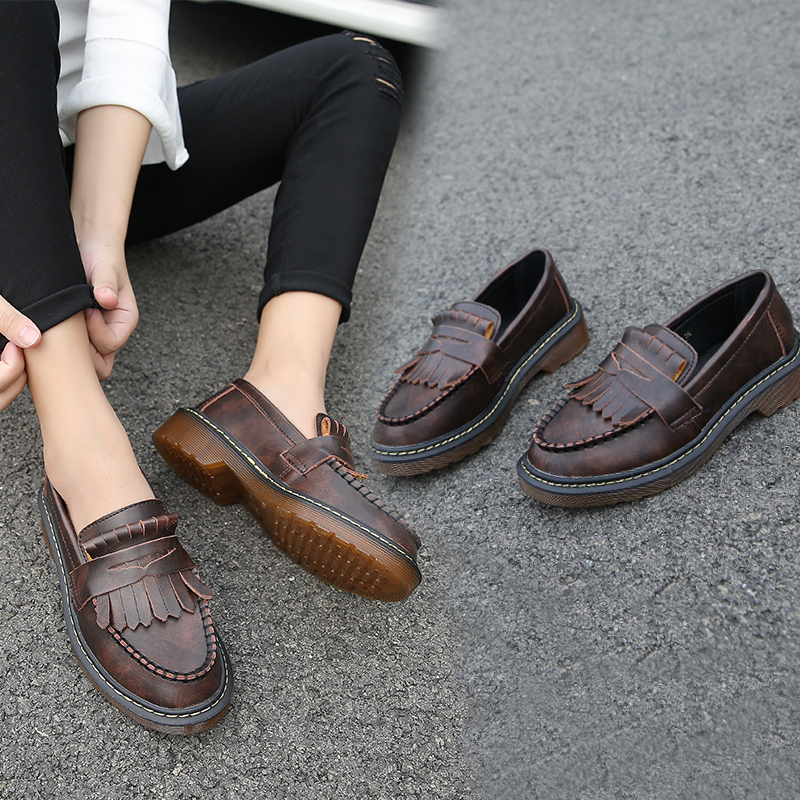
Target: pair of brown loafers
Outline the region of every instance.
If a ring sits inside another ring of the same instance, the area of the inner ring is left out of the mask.
[[[591,376],[566,386],[570,391],[537,424],[531,444],[517,465],[521,488],[538,501],[558,506],[598,506],[633,500],[662,491],[689,476],[710,458],[727,436],[747,416],[755,412],[767,416],[800,396],[800,354],[792,317],[768,272],[747,273],[718,287],[663,324],[625,330],[622,340]],[[578,353],[589,341],[580,305],[572,299],[548,251],[533,250],[501,271],[470,301],[458,303],[434,317],[433,333],[414,359],[398,370],[400,376],[380,403],[371,449],[379,470],[396,476],[422,473],[456,461],[485,445],[498,433],[522,387],[539,371],[551,372]]]

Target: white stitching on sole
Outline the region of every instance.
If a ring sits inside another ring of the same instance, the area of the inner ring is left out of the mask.
[[[206,416],[192,408],[183,408],[179,410],[192,414],[219,434],[232,447],[266,480],[282,493],[291,495],[297,499],[315,506],[328,512],[353,526],[362,530],[373,540],[394,550],[402,557],[404,561],[416,567],[412,559],[404,550],[387,538],[379,537],[375,532],[348,516],[306,495],[296,492],[287,486],[282,485],[252,456],[222,429]]]
[[[557,488],[591,488],[599,486],[608,486],[633,481],[659,472],[679,462],[684,459],[705,443],[719,425],[723,423],[734,408],[738,404],[765,382],[800,358],[800,347],[792,360],[775,369],[755,384],[737,400],[727,410],[698,442],[688,450],[671,461],[657,468],[631,476],[614,480],[578,483],[564,483],[549,481],[536,475],[529,470],[524,459],[520,462],[523,469],[536,483],[545,484]]]
[[[511,377],[505,389],[495,403],[483,417],[466,430],[447,439],[422,448],[403,451],[395,451],[381,450],[380,446],[372,445],[372,449],[379,454],[393,457],[413,455],[440,448],[465,436],[470,433],[486,421],[496,411],[511,388],[519,374],[531,360],[537,356],[544,347],[568,325],[574,320],[580,310],[580,306],[576,302],[574,311],[565,322],[554,331],[517,369]]]

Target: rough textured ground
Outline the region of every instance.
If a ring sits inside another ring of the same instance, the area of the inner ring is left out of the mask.
[[[398,364],[425,338],[430,313],[473,292],[500,267],[535,244],[549,247],[586,312],[593,340],[586,352],[555,375],[536,379],[521,397],[504,431],[482,454],[431,476],[404,480],[372,476],[370,486],[406,514],[424,536],[422,587],[403,605],[377,605],[322,586],[279,555],[242,509],[214,507],[175,478],[155,454],[148,436],[178,404],[192,403],[243,372],[256,330],[254,312],[271,201],[269,192],[188,231],[131,250],[129,260],[144,319],[106,386],[156,489],[182,517],[182,539],[216,592],[214,612],[238,671],[233,710],[217,729],[185,740],[138,729],[105,703],[78,670],[65,637],[54,571],[39,532],[34,496],[42,481],[37,425],[27,396],[0,417],[3,547],[0,551],[0,797],[17,798],[515,798],[790,799],[800,795],[798,679],[800,572],[797,551],[800,406],[744,423],[703,471],[663,495],[615,508],[566,512],[537,505],[518,489],[515,466],[537,419],[561,393],[561,383],[589,372],[628,325],[663,321],[717,283],[753,267],[769,268],[790,305],[800,314],[798,221],[800,53],[800,10],[792,0],[670,0],[457,1],[452,3],[450,49],[417,62],[411,105],[357,284],[353,320],[339,332],[331,367],[329,409],[352,427],[356,458],[367,468],[372,413]],[[175,62],[183,82],[210,75],[321,29],[243,8],[187,6],[174,12]]]

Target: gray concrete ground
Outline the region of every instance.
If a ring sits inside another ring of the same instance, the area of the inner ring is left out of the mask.
[[[561,393],[561,384],[589,372],[617,340],[624,326],[664,320],[719,282],[753,267],[769,268],[790,305],[800,313],[798,222],[800,53],[800,10],[794,0],[669,0],[564,0],[553,2],[459,0],[452,4],[450,48],[419,63],[414,95],[357,284],[353,319],[337,337],[331,368],[329,409],[351,426],[357,460],[366,467],[372,414],[396,367],[423,341],[431,312],[472,293],[503,264],[535,244],[549,247],[585,310],[593,339],[588,350],[556,375],[536,379],[521,397],[503,433],[481,454],[433,475],[403,481],[372,475],[374,491],[403,511],[424,537],[422,586],[404,605],[377,605],[322,586],[280,555],[241,508],[218,508],[182,484],[154,454],[148,435],[179,404],[194,402],[244,370],[256,329],[253,312],[272,197],[269,192],[192,229],[131,250],[129,261],[144,318],[106,387],[157,490],[182,517],[182,539],[216,592],[214,612],[238,671],[233,710],[216,729],[184,740],[139,729],[106,704],[80,673],[66,641],[54,571],[39,532],[34,497],[42,479],[37,428],[27,396],[1,417],[0,596],[0,798],[547,798],[771,798],[800,797],[798,677],[800,566],[797,556],[800,405],[744,423],[703,470],[672,491],[637,503],[599,510],[563,511],[536,505],[519,491],[514,467],[538,418]],[[306,33],[309,28],[246,9],[180,6],[175,13],[175,61],[183,81],[211,74]]]

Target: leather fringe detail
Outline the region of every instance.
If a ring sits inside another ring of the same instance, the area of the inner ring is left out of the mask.
[[[170,617],[179,618],[183,612],[194,613],[197,607],[195,596],[207,600],[212,597],[212,591],[201,582],[194,570],[188,569],[176,573],[152,576],[145,576],[140,582],[94,597],[98,626],[105,629],[111,626],[120,632],[129,627],[133,631],[140,625],[149,626],[154,618],[164,622]]]
[[[615,426],[630,425],[647,415],[651,411],[650,406],[634,395],[630,391],[616,376],[599,369],[595,374],[577,383],[569,384],[565,387],[573,390],[573,397],[602,415],[604,419],[611,421]]]
[[[452,386],[463,380],[473,365],[468,363],[440,353],[436,351],[417,358],[406,367],[417,367],[407,374],[403,376],[402,381],[411,384],[423,384],[433,388],[440,388],[444,389]]]
[[[470,345],[470,339],[476,335],[487,339],[491,334],[495,322],[467,312],[450,309],[434,315],[432,320],[434,327],[431,337],[413,359],[394,372],[402,375],[401,382],[416,385],[426,385],[431,388],[449,389],[465,380],[474,368],[475,364],[460,359],[443,351],[444,340],[454,340],[451,336],[444,337],[437,334],[437,327],[444,325],[461,328],[472,337],[461,339],[454,339],[461,344]]]
[[[639,395],[633,387],[638,386],[641,394],[647,395],[656,390],[652,379],[659,373],[673,383],[679,378],[686,366],[687,360],[658,338],[637,328],[627,328],[621,342],[602,363],[594,374],[575,383],[566,384],[565,388],[572,390],[572,397],[600,414],[614,425],[627,427],[641,420],[655,409],[654,399]],[[641,390],[651,384],[647,391]]]

